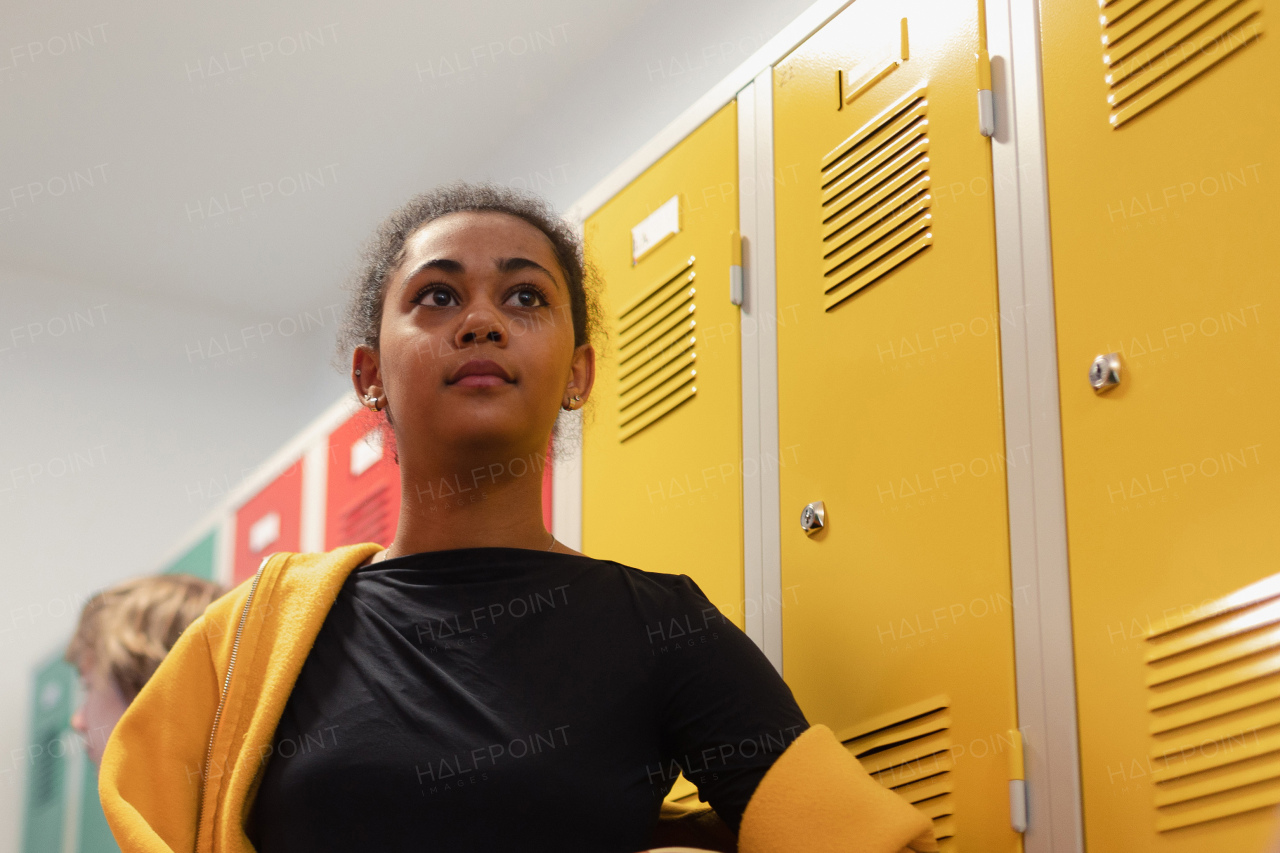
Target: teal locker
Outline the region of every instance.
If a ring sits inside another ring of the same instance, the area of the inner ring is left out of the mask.
[[[97,789],[97,771],[92,762],[85,760],[82,764],[84,776],[80,799],[78,843],[76,849],[78,853],[120,853],[120,849],[115,841],[102,809]]]
[[[74,759],[84,755],[69,722],[77,700],[78,673],[59,656],[43,662],[34,673],[29,734],[22,760],[25,764],[26,782],[22,847],[23,853],[49,853],[63,850],[70,828],[67,824],[77,818],[68,797],[72,767],[79,768]]]
[[[163,573],[170,574],[187,574],[207,580],[215,580],[215,567],[214,554],[216,531],[211,531],[199,542],[165,569]]]

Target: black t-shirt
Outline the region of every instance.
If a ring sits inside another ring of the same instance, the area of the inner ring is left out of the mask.
[[[280,719],[246,831],[262,853],[370,850],[502,853],[506,851],[635,851],[647,848],[662,800],[681,770],[734,830],[760,779],[782,751],[808,726],[788,687],[756,646],[715,608],[688,576],[647,572],[591,558],[506,548],[480,548],[417,554],[389,560],[352,572],[328,614]]]

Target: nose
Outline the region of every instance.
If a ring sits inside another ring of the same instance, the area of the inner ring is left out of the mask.
[[[70,724],[73,729],[82,735],[87,735],[87,724],[83,704],[76,709],[71,717]]]
[[[487,340],[493,342],[499,342],[503,340],[503,336],[500,328],[492,328],[485,332],[469,331],[463,334],[462,339],[462,343],[474,343],[481,339]]]
[[[465,315],[457,330],[455,342],[459,347],[474,346],[487,342],[505,346],[508,336],[500,314],[485,302],[477,305]]]

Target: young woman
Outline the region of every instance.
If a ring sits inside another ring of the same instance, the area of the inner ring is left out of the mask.
[[[886,852],[916,840],[929,850],[928,821],[865,777],[825,728],[810,729],[786,685],[752,642],[716,610],[678,565],[637,569],[580,554],[557,541],[542,523],[540,466],[559,413],[585,405],[594,380],[595,305],[577,237],[537,199],[494,187],[455,185],[417,198],[387,219],[372,242],[354,293],[345,337],[356,393],[393,431],[402,480],[402,509],[393,543],[345,547],[325,555],[280,555],[266,562],[256,579],[209,608],[122,722],[107,751],[101,790],[108,816],[125,850],[396,851],[639,851],[652,845],[661,802],[682,771],[733,832],[753,819],[761,828],[742,832],[743,849],[776,849],[811,817],[786,799],[809,784],[839,805],[874,803]],[[762,778],[784,763],[793,769],[772,784],[779,795],[763,798]]]

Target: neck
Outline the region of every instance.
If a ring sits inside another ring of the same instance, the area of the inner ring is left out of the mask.
[[[545,453],[506,450],[447,455],[447,460],[437,458],[411,463],[401,458],[401,507],[395,540],[386,554],[388,558],[429,551],[479,547],[508,547],[547,551],[552,539],[543,522],[542,485],[546,460]]]

